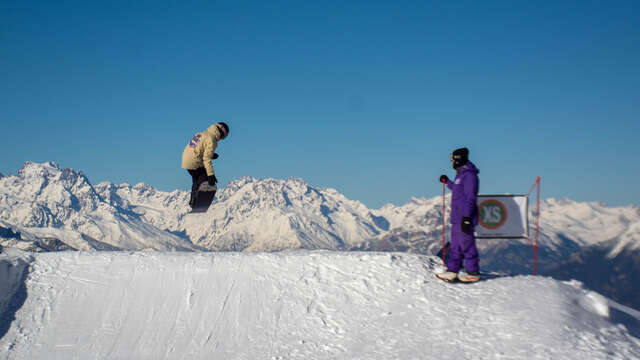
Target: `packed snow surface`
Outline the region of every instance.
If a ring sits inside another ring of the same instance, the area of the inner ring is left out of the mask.
[[[0,359],[441,359],[640,359],[640,341],[625,326],[614,321],[609,301],[601,295],[585,290],[579,282],[560,282],[549,278],[525,276],[511,277],[492,276],[478,283],[469,285],[444,283],[433,276],[441,268],[438,258],[411,254],[310,251],[274,253],[227,253],[75,252],[0,255],[1,293],[13,292],[11,301],[4,300],[0,344]]]

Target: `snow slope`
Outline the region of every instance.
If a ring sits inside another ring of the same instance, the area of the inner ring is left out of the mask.
[[[274,253],[251,253],[65,252],[22,255],[0,255],[0,275],[4,289],[20,289],[2,319],[14,319],[0,338],[0,359],[61,359],[84,358],[135,359],[493,359],[640,359],[640,340],[616,320],[623,309],[627,327],[639,323],[638,313],[613,304],[599,294],[585,290],[578,282],[562,282],[542,277],[495,277],[472,285],[448,284],[435,279],[433,273],[440,267],[438,258],[399,253],[298,251]],[[21,276],[17,260],[30,263],[27,277]]]

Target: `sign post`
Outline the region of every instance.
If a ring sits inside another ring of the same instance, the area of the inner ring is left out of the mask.
[[[538,252],[539,230],[540,206],[540,188],[541,178],[539,175],[527,195],[528,197],[532,193],[534,189],[537,189],[536,202],[536,222],[535,239],[535,243],[528,237],[527,237],[534,249],[534,268],[533,273],[535,276],[537,272],[538,256]]]

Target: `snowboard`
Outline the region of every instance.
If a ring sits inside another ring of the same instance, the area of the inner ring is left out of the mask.
[[[217,188],[215,185],[211,186],[204,180],[199,186],[195,196],[195,200],[194,204],[190,213],[202,213],[206,212],[214,199]]]

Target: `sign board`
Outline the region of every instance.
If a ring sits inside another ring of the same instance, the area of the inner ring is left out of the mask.
[[[477,238],[528,238],[528,197],[525,195],[478,195],[478,203],[479,223],[475,230]]]

